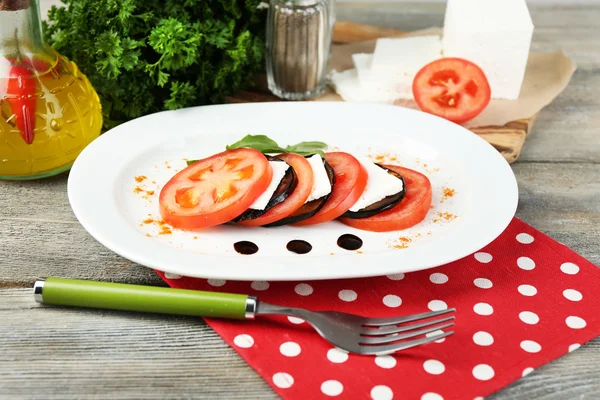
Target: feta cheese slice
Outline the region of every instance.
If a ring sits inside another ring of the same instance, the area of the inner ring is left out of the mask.
[[[270,183],[266,190],[255,200],[249,208],[256,210],[264,210],[277,188],[284,176],[290,166],[286,163],[282,161],[269,161],[269,165],[271,166],[272,170],[272,178]]]
[[[354,212],[358,211],[389,196],[402,191],[403,187],[403,181],[387,173],[387,171],[374,164],[371,160],[365,157],[356,157],[368,174],[368,179],[366,187],[362,194],[355,204],[348,210]]]
[[[398,38],[383,38],[377,40],[372,62],[372,74],[377,75],[382,73],[396,75],[396,76],[403,75],[413,76],[426,64],[442,57],[442,42],[440,36],[436,35],[421,36]]]
[[[331,185],[326,171],[323,162],[322,158],[319,154],[315,154],[307,159],[310,164],[311,168],[313,172],[314,180],[313,186],[310,194],[308,198],[305,203],[318,199],[331,193]]]
[[[493,98],[506,99],[515,99],[519,97],[527,63],[534,27],[525,0],[448,0],[445,17],[443,36],[443,51],[445,57],[460,57],[471,61],[478,65],[484,72],[490,85]]]

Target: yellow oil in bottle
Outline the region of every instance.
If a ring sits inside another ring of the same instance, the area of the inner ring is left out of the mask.
[[[53,64],[40,59],[34,60],[36,80],[34,130],[33,141],[30,145],[24,140],[16,122],[19,117],[11,103],[1,96],[9,78],[0,78],[0,179],[33,179],[53,175],[68,169],[85,146],[99,136],[102,124],[101,107],[98,97],[87,78],[79,70],[75,64],[62,56],[57,56]]]

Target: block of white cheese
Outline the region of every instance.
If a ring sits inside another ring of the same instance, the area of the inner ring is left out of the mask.
[[[286,172],[290,167],[287,163],[280,161],[269,161],[269,165],[271,166],[272,170],[272,178],[270,183],[266,190],[255,200],[249,208],[256,210],[264,210],[284,176]]]
[[[431,62],[442,57],[442,42],[440,37],[436,35],[429,35],[415,37],[378,39],[370,64],[370,72],[364,79],[355,61],[355,65],[359,71],[359,76],[362,86],[368,89],[395,93],[397,98],[412,99],[412,83],[415,75],[422,67]]]
[[[370,159],[363,157],[357,157],[358,160],[367,172],[368,178],[366,187],[362,194],[355,204],[348,210],[354,212],[358,211],[385,198],[385,197],[393,195],[403,190],[403,181],[391,175],[385,170],[373,163]]]
[[[443,51],[445,57],[457,57],[469,60],[481,67],[489,81],[493,98],[508,99],[515,99],[519,97],[529,53],[534,27],[525,0],[448,0],[445,17],[443,36]]]
[[[306,202],[309,202],[318,199],[331,193],[331,185],[326,171],[321,156],[316,154],[307,159],[310,164],[313,174],[314,180],[312,189],[310,194]]]

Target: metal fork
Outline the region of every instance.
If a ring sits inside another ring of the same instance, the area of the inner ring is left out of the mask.
[[[259,301],[256,297],[247,295],[146,286],[56,278],[35,281],[34,296],[36,301],[47,304],[173,314],[236,319],[253,319],[258,315],[282,315],[293,316],[305,320],[325,339],[337,347],[349,352],[367,355],[379,355],[392,353],[428,343],[452,335],[454,331],[440,331],[454,325],[453,309],[404,316],[385,318],[368,318],[351,314],[333,311],[314,312],[299,308],[279,306]],[[441,332],[427,337],[438,330]]]
[[[366,355],[378,355],[389,354],[432,342],[451,335],[455,331],[441,331],[453,326],[455,317],[448,314],[455,313],[455,309],[451,309],[387,318],[369,318],[341,312],[331,311],[314,312],[299,308],[283,307],[262,302],[256,300],[255,315],[284,315],[297,317],[306,321],[325,339],[338,348],[354,353]],[[437,331],[442,333],[426,336]]]

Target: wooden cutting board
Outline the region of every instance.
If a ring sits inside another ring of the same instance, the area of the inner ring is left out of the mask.
[[[494,146],[505,158],[510,163],[516,161],[519,156],[537,115],[530,118],[510,122],[502,126],[486,126],[469,129]],[[398,30],[379,28],[367,25],[338,21],[335,26],[333,39],[334,45],[346,44],[365,41],[383,37],[400,36],[405,33]],[[227,98],[227,102],[232,103],[283,101],[270,93],[266,84],[266,80],[263,75],[257,79],[257,85],[251,90],[239,92]],[[331,101],[331,96],[327,96],[327,101]],[[320,97],[314,100],[319,101]]]

